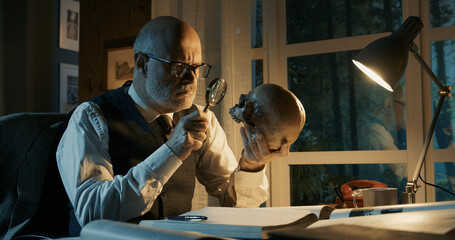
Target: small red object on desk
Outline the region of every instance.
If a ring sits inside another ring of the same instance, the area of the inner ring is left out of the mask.
[[[346,183],[341,186],[341,192],[344,199],[345,203],[348,208],[353,208],[353,194],[356,190],[364,188],[385,188],[389,187],[385,184],[380,182],[369,180],[354,180],[356,181],[351,181]],[[359,207],[363,207],[363,196],[359,195],[356,200],[358,208]],[[337,207],[335,208],[343,208],[343,204],[339,198],[338,196],[336,199]]]

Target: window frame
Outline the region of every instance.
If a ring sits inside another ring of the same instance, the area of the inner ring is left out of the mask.
[[[290,206],[290,178],[289,169],[290,165],[329,164],[366,164],[389,163],[407,163],[408,178],[412,176],[423,146],[423,142],[432,119],[431,80],[426,73],[421,75],[422,69],[411,53],[405,75],[406,113],[406,128],[407,150],[355,151],[328,151],[306,152],[291,152],[287,158],[270,163],[271,196],[268,206]],[[292,57],[356,50],[360,50],[374,40],[389,34],[381,33],[293,44],[286,45],[286,22],[285,1],[273,0],[263,0],[263,16],[268,18],[267,26],[263,26],[264,33],[269,33],[263,38],[267,43],[268,50],[263,49],[265,58],[278,60],[273,62],[264,60],[264,71],[269,73],[268,78],[264,77],[264,82],[275,83],[287,88],[287,58]],[[429,28],[429,0],[414,1],[410,0],[402,0],[402,19],[406,19],[409,15],[420,16],[424,24],[424,28],[414,41],[420,48],[420,54],[431,67],[430,48],[431,41],[455,39],[455,26]],[[434,162],[454,162],[453,158],[455,151],[446,149],[434,150],[432,142],[427,154],[425,167],[420,174],[428,181],[434,182]],[[424,186],[417,193],[416,202],[435,201],[435,191],[433,187]],[[277,35],[269,29],[277,29]]]
[[[421,37],[422,46],[420,52],[423,58],[430,68],[432,68],[431,53],[431,43],[435,41],[451,40],[455,40],[455,25],[442,27],[430,28],[430,0],[420,0],[420,4],[424,10],[426,6],[427,10],[420,12],[422,13],[421,18],[424,24],[424,29],[422,30]],[[433,183],[435,182],[434,165],[437,162],[455,162],[455,149],[433,149],[433,139],[427,152],[426,162],[430,164],[425,164],[425,171],[427,174],[427,180]],[[423,108],[424,116],[425,134],[430,126],[433,116],[432,96],[431,91],[432,79],[425,73],[423,76]],[[426,187],[426,193],[427,201],[435,201],[435,187]],[[451,99],[450,98],[446,98],[445,102]]]

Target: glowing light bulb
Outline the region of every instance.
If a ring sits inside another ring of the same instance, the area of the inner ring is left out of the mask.
[[[361,63],[355,60],[352,60],[355,65],[363,72],[373,80],[380,85],[386,89],[391,92],[393,92],[393,90],[390,85],[383,80],[380,76],[370,69]]]

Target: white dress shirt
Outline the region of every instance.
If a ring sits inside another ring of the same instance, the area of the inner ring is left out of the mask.
[[[70,200],[73,205],[77,219],[82,226],[95,219],[107,219],[125,221],[142,215],[150,210],[154,201],[160,193],[164,185],[183,162],[164,144],[140,163],[130,169],[126,175],[114,175],[113,167],[109,153],[108,123],[96,103],[90,102],[84,102],[77,107],[70,119],[68,126],[61,139],[56,154],[58,166],[63,183]],[[226,136],[213,112],[209,111],[209,127],[206,133],[209,147],[200,161],[196,174],[199,181],[205,186],[208,193],[222,199],[225,193],[236,199],[236,207],[257,207],[268,198],[268,182],[265,176],[265,169],[257,173],[239,172],[235,173],[238,164],[232,151],[227,144]],[[131,86],[128,93],[134,101],[137,108],[146,120],[150,123],[160,115],[155,110],[148,108]],[[225,190],[230,186],[234,186],[234,193]]]

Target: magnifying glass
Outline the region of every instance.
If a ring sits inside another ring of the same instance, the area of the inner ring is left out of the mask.
[[[213,80],[212,81],[207,88],[206,95],[206,105],[203,111],[206,112],[210,106],[214,106],[221,102],[225,95],[227,89],[227,85],[226,81],[222,78],[217,78]]]

